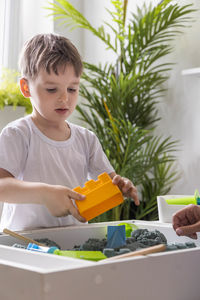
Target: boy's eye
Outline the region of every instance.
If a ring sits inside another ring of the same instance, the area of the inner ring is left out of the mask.
[[[52,89],[48,88],[50,89],[46,89],[48,93],[55,93],[57,91],[56,88],[50,88]]]
[[[76,92],[76,89],[72,88],[69,88],[67,89],[69,93],[72,93]]]

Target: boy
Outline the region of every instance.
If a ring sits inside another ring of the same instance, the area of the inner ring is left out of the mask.
[[[99,174],[107,172],[113,180],[113,183],[117,185],[125,195],[134,199],[136,205],[139,205],[136,189],[131,181],[116,174],[103,151],[97,137],[89,130],[66,121],[76,107],[78,95],[80,78],[82,71],[82,62],[78,51],[68,39],[52,34],[41,34],[35,36],[26,43],[22,51],[19,63],[22,75],[20,82],[21,91],[24,96],[31,99],[33,110],[31,115],[11,123],[3,130],[0,139],[0,178],[11,177],[26,181],[41,182],[49,184],[66,186],[71,189],[77,186],[83,186],[88,179],[96,179]],[[66,216],[58,218],[52,216],[44,206],[33,204],[4,204],[1,228],[6,227],[15,230],[19,230],[38,227],[44,227],[63,226],[83,221],[72,201],[72,196],[69,196]]]

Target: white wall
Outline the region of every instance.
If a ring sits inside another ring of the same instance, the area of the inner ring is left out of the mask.
[[[181,179],[176,183],[171,192],[171,194],[193,194],[196,188],[200,189],[200,118],[199,114],[200,110],[200,79],[197,75],[191,76],[182,76],[182,70],[191,68],[200,67],[200,14],[199,10],[195,15],[195,21],[192,25],[192,27],[186,29],[186,33],[178,38],[174,44],[174,51],[169,57],[170,60],[176,63],[172,71],[169,79],[167,83],[167,89],[166,96],[163,100],[159,108],[160,114],[162,118],[159,125],[159,133],[167,135],[171,135],[174,139],[178,139],[180,142],[178,157],[178,169],[181,173]],[[183,4],[194,3],[194,7],[200,9],[200,0],[195,0],[193,1],[181,1]]]

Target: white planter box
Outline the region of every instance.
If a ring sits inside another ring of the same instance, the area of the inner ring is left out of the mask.
[[[0,299],[41,300],[76,300],[80,299],[95,300],[111,299],[120,300],[124,299],[127,300],[169,300],[199,300],[200,290],[199,280],[200,276],[199,258],[200,256],[200,247],[195,248],[154,254],[146,256],[129,258],[107,262],[106,261],[94,262],[63,257],[50,254],[39,253],[10,247],[5,245],[11,245],[19,241],[7,235],[1,235],[0,240],[0,279],[1,284],[0,295]],[[104,238],[107,230],[107,225],[113,225],[119,222],[112,222],[60,228],[35,230],[22,233],[32,238],[49,238],[60,244],[63,249],[72,247],[76,244],[80,244],[86,241],[89,237]],[[164,233],[169,242],[185,242],[191,239],[181,237],[177,237],[170,224],[163,224],[159,222],[151,222],[135,221],[135,224],[142,228],[153,230],[157,229]],[[200,245],[198,240],[196,245]]]
[[[175,213],[186,206],[187,205],[171,205],[169,204],[164,200],[178,198],[183,197],[187,197],[191,196],[192,198],[192,195],[164,195],[162,196],[157,196],[157,200],[158,210],[159,221],[163,223],[172,223],[172,218]]]

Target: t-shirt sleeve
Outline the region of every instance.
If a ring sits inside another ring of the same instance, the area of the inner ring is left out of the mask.
[[[98,139],[94,133],[91,133],[90,149],[89,154],[90,152],[89,159],[89,177],[97,179],[97,176],[100,174],[105,172],[109,174],[110,173],[115,171],[104,152],[102,147]]]
[[[27,140],[23,131],[16,127],[7,127],[2,130],[2,131],[0,135],[0,168],[2,168],[6,170],[12,174],[15,177],[20,179],[27,157],[28,149]]]

